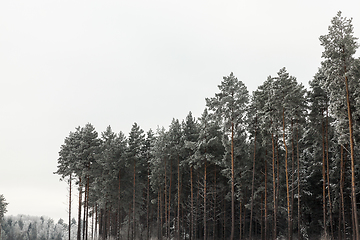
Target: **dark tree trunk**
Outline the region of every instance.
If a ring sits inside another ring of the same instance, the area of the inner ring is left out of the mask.
[[[300,171],[300,161],[299,144],[298,133],[298,129],[297,127],[296,134],[297,152],[297,180],[298,178],[297,185],[298,203],[298,239],[301,240],[302,240],[301,225],[302,221],[301,208],[301,193],[300,189],[301,185],[300,184],[301,180]]]
[[[217,198],[217,180],[216,167],[215,165],[214,180],[214,201],[213,218],[213,224],[214,222],[213,229],[213,237],[215,240],[216,236],[216,232],[217,218],[216,214],[217,200],[216,202]]]
[[[180,240],[180,168],[179,155],[177,155],[177,167],[178,177],[177,186],[178,190],[177,192],[178,196],[177,197],[177,227],[177,239]]]
[[[251,197],[251,203],[250,218],[249,235],[249,239],[252,239],[252,228],[253,214],[254,196],[254,188],[255,176],[256,152],[256,143],[257,125],[256,127],[257,121],[257,117],[255,120],[255,124],[254,141],[254,145],[253,162],[252,180]]]
[[[341,223],[343,226],[343,230],[342,228],[343,234],[339,234],[339,239],[345,238],[346,234],[346,221],[345,216],[344,197],[344,181],[345,165],[345,161],[344,156],[343,147],[341,144],[340,150],[341,154],[340,171],[340,191],[341,205],[340,207],[341,211],[339,211],[339,233],[341,233]]]
[[[96,203],[95,205],[95,215],[96,213],[95,218],[95,231],[94,229],[95,233],[95,239],[97,237],[98,233],[97,234],[98,226],[98,207]]]
[[[288,239],[291,240],[292,240],[291,220],[290,199],[289,186],[288,160],[288,150],[285,137],[285,109],[283,108],[282,116],[283,122],[283,142],[285,150],[285,170],[286,184],[287,202],[287,206],[288,224]]]
[[[267,219],[267,150],[266,150],[264,163],[265,171],[264,169],[265,175],[264,192],[264,239],[268,239],[267,236],[267,224],[268,226]]]
[[[100,208],[99,217],[99,237],[100,239],[104,239],[103,235],[104,233],[103,223],[105,222],[103,220],[104,216],[104,212],[102,208]]]
[[[168,224],[167,218],[168,214],[167,216],[167,173],[166,160],[164,160],[164,168],[165,172],[164,177],[165,178],[164,181],[165,185],[164,183],[164,208],[165,224],[165,234],[166,238],[168,237],[167,232],[167,222]]]
[[[135,239],[136,237],[136,229],[135,231],[136,224],[135,220],[136,200],[135,201],[136,197],[136,160],[134,157],[133,166],[133,207],[132,211],[133,215],[132,230],[132,239]]]
[[[355,184],[356,186],[355,179],[355,166],[354,147],[353,128],[352,115],[350,101],[350,96],[347,76],[345,75],[346,98],[347,100],[348,119],[349,123],[349,133],[351,161],[351,190],[352,202],[353,214],[354,224],[355,236],[356,240],[360,240],[359,229],[358,218],[357,214],[356,195],[356,191]],[[344,68],[346,74],[346,64]]]
[[[232,219],[231,226],[231,235],[230,240],[234,240],[234,236],[235,220],[235,198],[234,179],[234,138],[234,124],[232,120],[231,125],[231,221]]]
[[[72,187],[72,174],[70,174],[69,179],[69,221],[68,232],[68,236],[69,240],[71,239],[71,203]],[[0,235],[1,233],[1,228],[0,230]]]
[[[158,192],[157,208],[157,236],[159,240],[160,238],[160,196],[161,192],[160,194],[160,188]]]
[[[119,169],[118,178],[118,226],[117,239],[120,240],[121,238],[121,220],[122,222],[121,215],[121,172]]]
[[[242,220],[242,202],[240,199],[239,210],[239,239],[241,240],[242,238],[242,223],[243,225]]]
[[[79,178],[79,202],[78,207],[79,205],[78,212],[78,225],[77,240],[81,240],[81,213],[82,197],[82,187],[81,178]]]
[[[167,232],[167,238],[171,238],[170,237],[171,232],[170,234],[171,220],[171,199],[172,183],[172,158],[170,158],[170,177],[169,181],[170,179],[169,186],[169,192],[168,209],[168,215]]]
[[[82,233],[83,239],[87,239],[85,237],[85,233],[87,221],[86,217],[87,207],[87,203],[88,187],[88,181],[87,181],[88,179],[86,175],[85,180],[86,180],[85,185],[85,192],[83,208],[84,212],[83,213],[83,223],[82,228],[83,226]]]
[[[295,149],[294,136],[295,134],[293,121],[292,119],[291,123],[292,139],[291,137],[292,151],[291,149],[292,155],[292,160],[291,165],[292,163],[291,172],[291,210],[291,225],[290,227],[291,231],[291,235],[293,235],[293,230],[294,212],[294,190],[295,186],[294,182],[295,172]]]
[[[221,239],[225,240],[226,236],[226,205],[225,194],[223,197],[223,238]]]
[[[88,215],[89,211],[89,183],[90,185],[89,180],[89,176],[87,176],[87,190],[86,201],[85,199],[86,203],[86,213],[85,224],[86,222],[85,227],[85,239],[88,240],[88,225],[89,219]]]
[[[149,205],[150,197],[150,163],[148,160],[147,169],[147,192],[146,205],[147,213],[146,224],[147,228],[146,239],[148,240],[150,239],[150,235],[149,216],[149,209],[150,203]]]
[[[190,176],[191,192],[191,210],[190,214],[191,216],[190,225],[191,223],[190,230],[190,240],[193,240],[194,238],[194,204],[193,187],[193,166],[191,166],[190,169]]]
[[[204,211],[203,215],[204,227],[204,240],[208,239],[207,238],[207,207],[206,208],[207,200],[207,182],[207,160],[205,156],[204,171]],[[205,152],[206,154],[206,149]]]
[[[325,133],[325,140],[326,146],[325,144],[326,154],[326,160],[327,172],[326,170],[327,178],[327,184],[328,194],[329,210],[330,232],[331,236],[329,237],[333,238],[334,236],[333,226],[332,211],[331,189],[330,179],[330,175],[329,156],[329,142],[328,138],[329,134],[328,127],[328,108],[326,108],[326,114]]]
[[[322,146],[323,150],[322,165],[322,171],[323,189],[323,224],[325,239],[327,236],[326,219],[326,180],[325,171],[326,167],[325,158],[325,137],[324,122],[322,122]]]
[[[128,226],[127,235],[127,239],[130,240],[130,232],[132,224],[131,219],[130,221],[132,211],[131,207],[132,209],[132,204],[130,201],[129,205],[128,220]]]
[[[93,213],[92,214],[91,229],[91,239],[94,239],[94,228],[95,214],[95,206],[93,206],[92,209]]]
[[[277,217],[276,200],[276,182],[275,165],[275,149],[274,136],[272,132],[272,164],[273,182],[273,206],[274,204],[273,210],[274,208],[273,216],[274,220],[273,227],[273,240],[277,239],[276,238],[277,232]]]
[[[278,211],[279,202],[280,194],[280,186],[281,182],[280,181],[280,164],[279,149],[279,145],[278,143],[279,141],[277,137],[275,143],[276,143],[276,147],[277,157],[276,155],[277,161],[277,179],[276,200],[276,208],[275,210],[277,215]]]

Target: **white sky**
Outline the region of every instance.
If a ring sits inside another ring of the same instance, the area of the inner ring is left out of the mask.
[[[319,1],[315,0],[291,1],[280,0],[236,1],[159,0],[127,1],[5,0],[0,3],[0,190],[9,203],[8,215],[25,214],[67,219],[67,187],[54,172],[57,166],[58,153],[65,137],[78,126],[83,126],[90,121],[100,134],[110,124],[114,131],[128,133],[133,123],[137,122],[145,131],[161,126],[167,127],[173,118],[184,119],[190,110],[198,118],[205,107],[205,98],[214,96],[223,76],[232,72],[252,91],[265,81],[268,75],[275,75],[281,67],[286,67],[289,73],[307,86],[320,65],[322,49],[318,37],[326,33],[332,19],[340,9],[345,17],[353,17],[355,36],[360,37],[360,1]]]

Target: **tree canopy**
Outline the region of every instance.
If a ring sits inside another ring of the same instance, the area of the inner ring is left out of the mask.
[[[95,129],[90,123],[82,127],[78,127],[65,138],[64,143],[60,148],[57,173],[63,179],[74,179],[79,191],[79,225],[77,239],[86,239],[90,230],[92,236],[113,237],[120,239],[150,238],[167,239],[242,239],[247,238],[276,239],[284,235],[287,239],[304,239],[325,237],[331,239],[345,239],[351,236],[359,240],[357,200],[360,192],[358,168],[360,129],[360,92],[358,88],[360,79],[360,60],[354,57],[358,46],[350,19],[343,18],[340,11],[331,22],[328,34],[320,37],[320,43],[324,47],[323,62],[309,83],[310,89],[305,89],[303,85],[282,66],[276,76],[269,76],[250,96],[244,83],[236,78],[232,72],[229,76],[224,76],[214,97],[206,98],[206,106],[201,116],[197,119],[193,117],[191,111],[183,120],[173,119],[168,128],[160,127],[155,131],[146,132],[134,123],[127,137],[123,132],[114,133],[110,126],[99,137]]]

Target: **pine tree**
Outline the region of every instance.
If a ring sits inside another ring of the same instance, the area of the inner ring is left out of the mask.
[[[181,153],[184,145],[183,138],[182,128],[180,123],[178,119],[173,119],[171,124],[167,135],[168,139],[168,146],[170,155],[169,156],[171,159],[170,164],[175,162],[177,175],[174,179],[177,179],[176,190],[176,200],[177,198],[176,208],[177,210],[175,216],[176,214],[175,229],[176,239],[180,240],[180,210],[181,194],[180,189],[181,191],[181,176],[180,167],[182,160]],[[174,167],[170,165],[170,170]],[[171,199],[168,203],[171,204]],[[171,194],[171,188],[169,193]],[[170,213],[169,216],[170,219]],[[169,198],[170,200],[170,195]]]
[[[239,130],[243,121],[244,116],[246,109],[246,104],[249,102],[248,91],[245,85],[234,76],[232,72],[228,77],[223,77],[223,80],[219,86],[220,93],[215,94],[215,97],[206,99],[206,104],[214,113],[218,118],[222,120],[225,130],[230,133],[231,145],[231,214],[231,218],[232,222],[231,227],[231,235],[230,239],[233,240],[234,238],[235,222],[235,173],[234,150],[234,136],[235,132]]]
[[[323,84],[329,92],[330,100],[330,108],[335,118],[342,118],[346,117],[348,121],[349,136],[351,163],[351,187],[352,205],[355,239],[360,239],[358,222],[356,198],[355,179],[355,162],[353,124],[353,119],[352,106],[354,105],[353,100],[353,91],[357,83],[350,71],[354,68],[355,60],[353,56],[358,48],[357,39],[353,35],[352,19],[348,19],[341,16],[340,10],[332,20],[328,29],[329,33],[320,37],[321,45],[325,48],[321,56],[325,59],[322,63],[325,73],[326,78],[324,80]],[[345,102],[346,109],[339,107],[344,105]]]
[[[185,167],[189,170],[191,176],[188,176],[188,181],[191,188],[187,191],[190,196],[190,214],[189,220],[190,224],[189,229],[189,235],[190,239],[194,239],[194,193],[193,195],[194,189],[194,176],[193,178],[194,167],[196,163],[195,156],[195,148],[199,135],[199,127],[197,122],[190,111],[185,120],[182,124],[183,132],[183,140],[185,145],[183,152],[184,163]]]
[[[275,167],[275,153],[273,145],[274,141],[275,124],[274,103],[274,96],[273,91],[274,80],[270,75],[265,82],[260,86],[257,89],[253,94],[253,100],[248,112],[248,119],[251,121],[250,126],[253,126],[255,121],[254,120],[259,116],[257,120],[258,129],[261,130],[256,134],[261,135],[262,140],[258,140],[261,142],[261,146],[265,148],[264,167],[265,178],[264,181],[264,227],[264,236],[266,239],[267,233],[268,221],[267,214],[268,210],[267,201],[268,196],[267,191],[268,175],[267,164],[268,158],[272,158],[270,166],[272,166],[273,186],[273,200],[274,210],[273,233],[276,233],[276,223],[275,198],[276,194]]]
[[[166,163],[168,155],[166,132],[165,128],[157,128],[156,136],[152,150],[153,157],[150,163],[150,171],[151,173],[150,182],[153,192],[158,195],[158,239],[162,239],[163,235],[163,224],[165,218],[165,226],[167,223],[166,213],[167,205],[167,178]]]
[[[208,188],[208,184],[211,174],[216,174],[216,167],[221,161],[222,157],[224,154],[224,148],[222,144],[222,133],[221,128],[218,122],[208,113],[207,109],[205,109],[202,115],[199,119],[199,135],[197,141],[193,143],[193,148],[194,152],[193,159],[195,165],[195,169],[201,169],[201,172],[203,172],[203,187],[202,191],[203,201],[203,239],[206,240],[208,237],[208,213],[210,212],[208,209]]]
[[[251,132],[251,133],[250,137],[253,138],[253,144],[254,148],[253,153],[252,176],[251,184],[250,209],[250,218],[249,235],[249,239],[252,239],[252,233],[253,227],[252,229],[253,221],[254,198],[255,184],[256,160],[258,159],[256,157],[257,153],[257,147],[259,148],[259,146],[257,146],[258,137],[258,110],[260,103],[257,99],[259,96],[258,92],[254,92],[252,96],[251,101],[249,108],[247,112],[247,116],[249,123],[249,128]]]
[[[83,239],[86,239],[88,235],[88,219],[89,205],[90,185],[92,181],[90,183],[90,178],[94,169],[94,164],[96,164],[96,156],[99,152],[100,140],[98,137],[98,134],[92,124],[89,123],[80,129],[80,144],[78,150],[78,157],[79,161],[76,162],[77,167],[81,170],[80,176],[81,178],[80,180],[84,187],[85,193],[83,205],[84,209],[83,218],[84,223],[83,224]],[[79,194],[79,201],[81,198],[81,194]],[[81,192],[81,185],[80,190]],[[78,202],[81,203],[81,201]]]
[[[150,193],[151,195],[150,188],[150,180],[151,174],[150,165],[151,161],[153,158],[153,154],[152,152],[154,144],[156,139],[154,134],[152,130],[150,129],[147,133],[146,139],[145,141],[144,150],[146,161],[147,166],[146,193],[146,232],[146,239],[149,240],[150,238],[150,222],[151,218],[150,220]]]
[[[70,132],[69,136],[65,138],[64,143],[61,147],[59,154],[58,165],[58,170],[54,173],[60,175],[62,180],[69,176],[69,185],[71,188],[72,180],[72,176],[74,175],[79,178],[79,183],[81,178],[80,175],[80,170],[76,167],[76,163],[79,159],[78,158],[78,149],[80,145],[80,127],[78,127],[75,132]],[[69,196],[69,240],[71,237],[71,228],[70,230],[71,222],[71,190]]]
[[[122,190],[121,188],[122,184],[128,184],[129,175],[125,169],[125,161],[127,150],[127,139],[123,133],[115,134],[109,125],[106,130],[101,133],[101,140],[100,152],[97,156],[96,163],[97,165],[94,169],[92,174],[95,179],[93,186],[93,199],[90,205],[96,205],[98,202],[103,210],[107,207],[111,207],[117,215],[117,224],[113,224],[113,228],[117,229],[117,238],[120,239],[120,230],[122,218],[121,217],[123,205],[122,206],[121,196],[126,194],[121,194]],[[105,231],[103,235],[107,235]]]
[[[322,69],[320,69],[315,75],[312,81],[309,82],[310,88],[310,92],[308,93],[309,109],[308,123],[303,137],[305,144],[304,158],[308,160],[311,164],[303,175],[305,175],[308,180],[306,188],[313,196],[318,196],[319,201],[313,201],[309,211],[314,211],[314,226],[316,225],[319,229],[323,229],[325,235],[327,235],[327,215],[326,192],[326,172],[325,149],[325,134],[324,129],[325,119],[325,115],[328,104],[328,97],[325,90],[320,83],[323,76],[324,78]],[[304,203],[311,200],[306,196],[304,196]],[[318,226],[318,222],[323,224]],[[318,211],[322,209],[322,213]]]
[[[288,74],[285,68],[283,68],[278,72],[278,76],[276,79],[276,85],[278,92],[277,94],[280,102],[281,102],[279,112],[281,112],[282,124],[282,137],[285,153],[285,167],[286,189],[286,195],[288,222],[288,239],[291,240],[292,238],[292,218],[290,198],[290,188],[289,177],[288,156],[288,152],[289,152],[287,144],[288,132],[287,122],[291,120],[291,116],[290,115],[292,99],[295,93],[296,80]]]
[[[133,170],[133,189],[132,212],[132,239],[135,239],[137,230],[136,227],[136,213],[140,211],[136,207],[137,198],[136,196],[142,193],[142,187],[143,187],[142,183],[138,180],[138,184],[136,180],[137,178],[137,172],[140,172],[143,166],[144,156],[143,152],[145,137],[142,129],[135,123],[134,123],[131,130],[129,134],[128,142],[128,146],[127,161],[132,164]],[[135,190],[138,189],[138,191]]]

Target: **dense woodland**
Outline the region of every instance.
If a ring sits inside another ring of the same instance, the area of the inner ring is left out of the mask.
[[[2,232],[0,239],[9,240],[61,240],[66,238],[63,236],[67,236],[68,226],[61,218],[58,222],[59,223],[55,223],[53,219],[43,216],[39,217],[22,215],[16,216],[5,216],[1,224]],[[74,233],[76,223],[73,219],[72,226],[72,230]]]
[[[71,198],[77,191],[79,207],[76,213],[69,211],[69,221],[74,216],[78,217],[77,239],[108,238],[123,239],[275,239],[282,236],[288,239],[360,239],[358,225],[360,188],[359,183],[360,99],[360,59],[354,57],[358,45],[354,36],[351,20],[341,16],[340,11],[332,20],[327,34],[320,37],[323,61],[309,83],[311,89],[307,89],[282,67],[275,76],[270,76],[250,95],[245,85],[232,74],[222,79],[218,93],[206,99],[206,106],[201,117],[195,119],[190,112],[183,120],[173,119],[169,127],[145,132],[134,122],[128,137],[122,132],[116,133],[109,127],[99,134],[90,123],[77,128],[66,137],[59,153],[57,174],[69,184],[69,204],[75,200]]]

